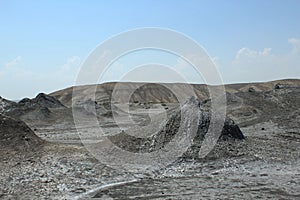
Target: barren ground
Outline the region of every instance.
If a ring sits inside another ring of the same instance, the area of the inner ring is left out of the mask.
[[[82,146],[70,114],[66,110],[70,108],[50,108],[51,114],[49,121],[33,119],[30,113],[21,117],[39,137],[47,141],[39,150],[28,152],[23,152],[1,149],[0,166],[0,198],[7,199],[77,199],[85,198],[122,199],[222,199],[300,199],[300,120],[299,115],[300,111],[299,88],[296,87],[278,90],[274,90],[266,83],[267,90],[250,93],[247,89],[231,92],[228,97],[228,113],[239,125],[247,139],[241,141],[233,140],[220,142],[206,158],[194,160],[178,161],[163,169],[145,174],[119,171],[106,166],[97,160]],[[129,106],[132,117],[136,123],[147,125],[150,118],[167,107],[170,112],[179,105],[173,102],[164,106],[160,103],[143,104],[133,103]],[[119,128],[110,116],[102,115],[98,117],[100,125],[106,133],[112,133],[120,131],[120,127],[126,129],[133,125],[125,117]],[[91,138],[97,127],[81,127],[91,133]],[[63,120],[57,116],[64,115]],[[246,85],[239,88],[248,88]]]

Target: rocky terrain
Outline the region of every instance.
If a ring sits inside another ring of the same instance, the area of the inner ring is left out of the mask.
[[[121,93],[131,88],[140,88],[131,95],[128,113],[118,102],[111,104],[111,97],[116,83],[97,84],[95,100],[89,98],[95,87],[91,86],[77,86],[72,108],[72,93],[74,88],[69,88],[49,94],[39,94],[33,99],[23,99],[17,103],[0,97],[0,140],[1,144],[0,187],[0,198],[7,199],[72,199],[91,198],[114,199],[222,199],[238,198],[243,199],[269,198],[274,199],[300,199],[300,80],[281,80],[264,83],[236,84],[226,85],[227,115],[220,138],[212,151],[204,158],[197,157],[211,120],[209,93],[205,85],[193,85],[197,98],[190,98],[184,105],[180,105],[175,95],[168,89],[158,84],[122,83]],[[198,131],[190,147],[173,163],[165,168],[147,173],[134,173],[114,169],[100,162],[85,149],[77,132],[78,128],[89,133],[90,138],[86,139],[93,141],[97,126],[75,127],[73,115],[74,111],[80,113],[80,117],[88,123],[96,117],[98,124],[116,146],[131,152],[153,152],[167,144],[180,132],[181,123],[186,124],[191,123],[196,125]],[[171,84],[167,87],[181,87],[181,84]],[[142,133],[146,138],[135,137]]]

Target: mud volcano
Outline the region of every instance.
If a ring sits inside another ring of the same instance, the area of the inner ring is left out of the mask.
[[[37,136],[35,134],[25,123],[19,120],[0,114],[0,137],[1,149],[10,149],[22,152],[31,151],[38,149],[44,142]]]
[[[184,131],[188,129],[187,124],[192,123],[196,123],[198,127],[196,136],[193,141],[193,145],[187,149],[187,152],[182,156],[185,158],[198,158],[198,153],[204,140],[209,128],[211,121],[211,115],[210,111],[206,108],[204,108],[203,104],[199,100],[194,97],[190,97],[184,104],[181,108],[172,112],[168,113],[169,116],[164,126],[158,132],[151,136],[146,138],[141,138],[130,135],[131,128],[118,134],[110,137],[110,140],[116,145],[125,150],[133,152],[152,152],[162,148],[174,138],[178,131]],[[217,118],[217,120],[222,120],[224,124],[219,140],[219,142],[223,141],[234,140],[241,140],[245,138],[243,134],[237,124],[230,118],[226,117],[225,121]],[[199,113],[195,113],[195,107],[199,108]],[[199,121],[194,120],[197,119],[196,115],[198,115]],[[185,113],[183,117],[181,113]],[[157,124],[153,124],[153,126],[157,126]]]

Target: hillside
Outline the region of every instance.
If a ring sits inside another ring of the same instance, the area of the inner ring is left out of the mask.
[[[123,91],[130,90],[134,88],[140,88],[135,91],[131,98],[131,102],[148,102],[159,103],[163,102],[170,103],[177,103],[178,101],[173,93],[167,88],[155,83],[146,83],[125,82],[123,83],[118,83]],[[295,87],[300,87],[300,79],[287,79],[285,80],[279,80],[267,82],[251,83],[231,84],[225,85],[226,91],[230,93],[247,92],[250,90],[260,92],[269,91],[274,89],[277,84],[284,86]],[[96,102],[106,102],[111,100],[111,96],[114,89],[117,83],[115,81],[110,83],[105,83],[97,85],[91,85],[77,86],[75,87],[77,94],[81,94],[73,97],[76,100],[84,99],[94,93],[96,98]],[[72,105],[72,94],[74,87],[68,88],[51,93],[50,95],[56,98],[66,106],[69,107]],[[209,95],[206,85],[202,84],[192,84],[196,95],[201,100],[207,99]],[[166,85],[170,88],[180,87],[184,88],[186,84],[176,83],[174,84],[168,83],[164,85]],[[93,90],[96,86],[96,92]]]
[[[0,148],[3,149],[9,149],[16,150],[22,152],[24,152],[29,151],[30,152],[36,149],[42,144],[44,143],[25,123],[19,120],[0,114],[0,144],[1,144]]]

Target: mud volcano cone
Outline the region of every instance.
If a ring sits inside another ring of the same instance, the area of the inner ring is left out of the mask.
[[[18,151],[33,151],[38,149],[44,142],[44,141],[37,136],[24,122],[4,115],[0,114],[0,149],[10,149]]]
[[[143,138],[132,136],[132,132],[137,131],[134,129],[129,129],[113,136],[109,137],[110,141],[112,142],[120,148],[132,152],[146,153],[155,151],[163,148],[170,142],[175,138],[176,134],[184,132],[189,132],[188,130],[190,129],[189,124],[193,124],[194,129],[197,133],[194,138],[191,146],[182,146],[188,150],[184,153],[183,157],[190,158],[198,158],[198,154],[204,140],[207,135],[210,126],[211,120],[211,113],[209,109],[203,107],[203,103],[194,97],[189,97],[186,101],[182,107],[176,110],[169,114],[167,119],[163,127],[153,135],[149,137]],[[217,120],[223,123],[222,131],[218,139],[218,142],[226,141],[241,140],[245,138],[239,127],[231,118],[227,117],[224,119],[218,119],[218,116],[216,120]],[[153,123],[151,127],[157,126],[157,123]]]

